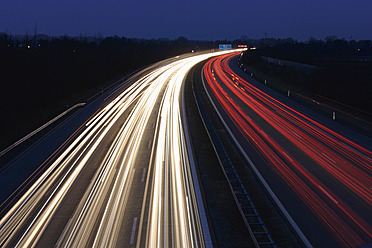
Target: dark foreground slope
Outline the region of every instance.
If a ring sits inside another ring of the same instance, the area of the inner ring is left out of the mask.
[[[80,37],[76,38],[39,36],[31,37],[18,37],[0,33],[0,78],[1,86],[0,109],[2,117],[0,129],[0,150],[4,149],[17,140],[29,133],[78,102],[85,102],[92,96],[125,75],[142,67],[169,57],[200,49],[205,49],[209,47],[209,43],[189,41],[183,37],[173,40],[164,39],[152,40],[131,39],[117,36],[104,38],[96,38]]]

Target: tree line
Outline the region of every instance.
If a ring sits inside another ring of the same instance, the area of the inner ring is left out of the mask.
[[[299,42],[292,39],[261,39],[257,50],[250,50],[244,53],[243,60],[245,64],[265,74],[285,82],[291,86],[313,94],[318,94],[361,109],[371,112],[370,107],[372,104],[372,40],[360,40],[360,41],[340,39],[334,36],[329,36],[323,40],[319,40],[312,38],[305,42]],[[286,66],[276,65],[263,60],[261,56],[276,58],[289,61],[303,63],[317,66],[320,70],[314,70],[310,73]]]
[[[44,35],[32,35],[16,36],[0,32],[0,73],[1,91],[0,103],[2,116],[8,118],[2,118],[0,130],[0,150],[38,127],[65,110],[69,106],[84,101],[104,87],[109,85],[118,79],[137,69],[169,57],[189,52],[212,48],[216,43],[208,41],[204,42],[191,41],[183,36],[173,40],[167,39],[134,39],[116,36],[106,37],[71,37],[67,36],[51,37]]]
[[[0,108],[3,118],[0,125],[0,151],[4,148],[60,113],[73,104],[84,101],[104,87],[109,85],[125,75],[137,69],[169,57],[189,52],[210,49],[218,49],[218,43],[232,43],[234,48],[238,44],[245,44],[259,47],[256,51],[251,51],[244,56],[245,62],[271,73],[275,73],[284,79],[298,83],[298,79],[311,83],[305,83],[309,89],[322,89],[321,92],[332,96],[334,87],[337,82],[338,97],[347,92],[358,93],[358,103],[370,96],[371,80],[371,66],[372,46],[371,41],[348,41],[331,36],[323,40],[310,39],[306,42],[299,42],[291,38],[283,39],[249,39],[245,36],[237,40],[197,41],[189,40],[182,36],[176,39],[139,39],[115,36],[105,37],[99,36],[93,37],[81,36],[75,37],[65,36],[55,37],[39,34],[13,35],[5,33],[0,33],[0,77],[1,87]],[[292,71],[287,72],[264,63],[259,59],[262,55],[290,60],[298,62],[320,65],[323,69],[323,74],[314,74],[312,78]],[[356,90],[349,90],[351,83]],[[346,77],[345,73],[350,72]]]

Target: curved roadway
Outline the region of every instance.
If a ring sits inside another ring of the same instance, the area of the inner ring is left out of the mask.
[[[184,56],[157,64],[136,74],[123,86],[119,87],[104,100],[109,99],[73,136],[43,167],[42,171],[20,190],[21,194],[11,195],[5,203],[7,212],[2,212],[0,223],[0,247],[114,247],[118,246],[153,247],[199,247],[210,246],[211,243],[201,201],[198,197],[200,189],[194,187],[190,157],[187,146],[186,132],[182,120],[180,99],[184,77],[193,65],[201,61],[221,53],[209,53],[192,56]],[[16,170],[17,161],[10,164],[7,170]],[[29,163],[26,155],[19,158],[26,158],[24,167]],[[2,172],[1,177],[7,174]]]
[[[236,64],[238,53],[219,56],[209,60],[204,67],[202,75],[204,79],[204,86],[220,117],[243,154],[264,185],[306,246],[323,247],[358,247],[372,242],[372,163],[371,140],[327,120],[316,114],[261,85],[255,82],[238,68]]]

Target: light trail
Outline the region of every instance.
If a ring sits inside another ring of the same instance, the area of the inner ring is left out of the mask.
[[[171,246],[184,247],[197,247],[204,246],[203,237],[190,169],[180,111],[180,97],[183,80],[189,70],[198,62],[226,52],[199,55],[179,60],[153,70],[136,81],[86,123],[85,129],[45,171],[4,216],[0,221],[0,246],[35,247],[62,202],[84,169],[90,162],[104,140],[124,114],[128,115],[104,157],[102,158],[97,170],[86,191],[58,240],[57,247],[86,247],[89,243],[94,247],[116,247],[135,173],[135,164],[140,153],[140,148],[150,118],[153,113],[158,113],[155,136],[152,146],[153,160],[148,162],[152,172],[150,188],[151,196],[149,203],[148,222],[145,247]],[[161,98],[161,104],[158,111],[156,103]],[[133,230],[128,225],[127,230],[133,234]],[[137,244],[140,244],[141,237],[137,237]],[[145,220],[140,218],[139,225]]]
[[[228,65],[228,61],[238,54],[230,54],[217,57],[208,61],[203,71],[208,86],[226,113],[247,140],[267,162],[270,166],[326,227],[343,246],[354,247],[362,245],[372,240],[372,228],[369,222],[361,217],[342,200],[342,196],[335,193],[317,178],[289,152],[270,135],[262,129],[256,121],[249,117],[246,108],[251,111],[279,133],[315,162],[312,166],[318,166],[327,172],[328,176],[332,177],[362,199],[370,208],[372,204],[372,179],[371,175],[372,169],[371,158],[372,152],[288,106],[255,87],[236,74]]]
[[[154,172],[154,184],[152,194],[151,212],[149,224],[149,234],[146,247],[168,246],[169,244],[174,243],[176,247],[193,247],[198,246],[198,236],[191,236],[194,226],[200,226],[200,223],[192,223],[190,215],[193,221],[198,214],[189,211],[198,211],[193,204],[191,207],[187,199],[195,197],[189,194],[192,186],[187,178],[192,178],[188,169],[189,168],[186,148],[181,119],[180,106],[180,97],[182,82],[188,71],[197,63],[201,60],[190,59],[179,65],[175,69],[176,74],[172,76],[170,80],[163,98],[160,116],[158,123],[159,135],[155,147]],[[166,228],[169,222],[173,226],[174,240],[168,242],[168,231],[159,227],[163,221]],[[172,212],[172,221],[167,218],[169,215],[168,211]],[[171,194],[169,194],[167,188],[171,188]],[[203,56],[202,60],[207,58]]]

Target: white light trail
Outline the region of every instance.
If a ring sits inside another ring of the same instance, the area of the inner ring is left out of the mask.
[[[206,59],[229,51],[199,55],[180,60],[154,70],[135,82],[86,123],[85,129],[27,191],[0,221],[0,246],[7,246],[18,239],[16,247],[34,247],[62,201],[111,129],[124,114],[130,110],[129,114],[99,167],[91,183],[58,241],[58,247],[81,247],[87,245],[96,229],[97,220],[101,220],[94,236],[93,247],[110,247],[115,246],[124,214],[134,172],[134,166],[145,131],[152,113],[157,112],[156,106],[157,99],[161,98],[161,104],[158,114],[158,120],[152,153],[154,154],[151,195],[146,246],[151,247],[174,245],[178,247],[190,247],[203,246],[202,235],[196,232],[200,223],[189,167],[189,163],[180,112],[180,97],[182,84],[187,73],[196,64]],[[103,201],[108,195],[108,202]],[[172,226],[172,230],[168,230],[168,226]]]

